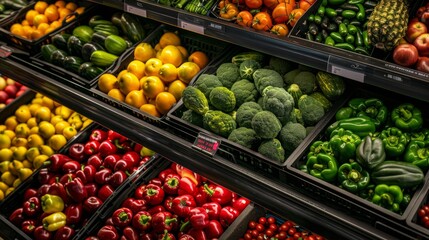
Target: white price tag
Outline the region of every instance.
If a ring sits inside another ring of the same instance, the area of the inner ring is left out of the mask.
[[[350,60],[330,55],[328,59],[327,68],[327,72],[363,83],[365,78],[365,76],[366,66],[358,63],[356,63]]]
[[[126,4],[126,8],[125,8],[127,12],[135,14],[146,18],[147,16],[147,11],[144,9],[135,7],[131,5]]]
[[[204,27],[199,25],[187,22],[179,19],[179,26],[184,29],[187,30],[201,34],[204,34]]]
[[[331,73],[337,75],[347,78],[355,80],[363,83],[364,81],[365,75],[366,74],[355,71],[343,68],[344,67],[334,66],[336,65],[331,65]]]

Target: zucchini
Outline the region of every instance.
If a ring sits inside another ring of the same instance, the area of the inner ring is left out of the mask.
[[[90,60],[94,65],[101,67],[107,67],[113,64],[118,57],[118,56],[112,54],[105,51],[100,50],[96,50],[98,51],[94,51],[91,55]]]
[[[121,37],[116,35],[110,35],[105,39],[104,46],[107,51],[115,55],[121,55],[127,48],[127,44],[125,40]]]
[[[91,54],[95,51],[98,50],[104,50],[104,48],[100,45],[98,43],[92,42],[88,42],[90,43],[85,43],[82,47],[81,51],[81,55],[84,61],[90,61]]]
[[[77,37],[73,35],[71,36],[70,36],[67,42],[67,47],[69,55],[80,56],[81,56],[82,48],[82,47],[84,43]]]
[[[95,15],[89,20],[88,25],[92,28],[93,28],[98,25],[113,25],[112,21],[106,20],[100,15]]]
[[[70,38],[71,34],[65,33],[59,33],[57,34],[56,34],[51,38],[52,42],[56,47],[65,51],[69,50],[68,49],[67,44],[68,39]]]
[[[86,25],[82,25],[73,29],[73,35],[80,39],[83,43],[89,42],[91,41],[91,37],[94,32],[94,30],[90,27]]]
[[[64,60],[66,56],[68,56],[67,52],[61,49],[58,49],[53,52],[52,53],[50,59],[50,63],[51,63],[57,66],[64,67]]]
[[[132,14],[125,12],[121,14],[121,26],[122,30],[127,37],[129,39],[134,43],[140,42],[141,41],[145,38],[146,34],[145,30],[140,22],[138,17]]]
[[[101,32],[111,35],[109,34],[118,35],[119,33],[119,29],[115,26],[111,24],[108,25],[104,24],[100,24],[93,27],[93,30],[96,32]]]
[[[326,72],[320,71],[316,74],[316,81],[318,85],[325,97],[332,101],[336,100],[340,97],[341,97],[345,90],[345,84],[343,78]]]
[[[79,75],[85,78],[90,80],[95,78],[101,74],[104,70],[101,68],[96,66],[91,62],[85,62],[81,64],[79,68]]]
[[[114,25],[120,28],[122,28],[122,21],[121,23],[122,12],[115,12],[112,16],[110,20],[112,23]]]
[[[265,64],[266,59],[266,55],[262,53],[254,51],[246,51],[248,52],[243,52],[236,55],[232,57],[231,62],[238,66],[244,61],[250,59],[257,61],[261,66],[264,66]]]
[[[58,48],[55,45],[51,44],[46,44],[42,46],[41,47],[41,53],[42,57],[45,61],[50,62],[50,60],[52,53]]]
[[[102,32],[94,32],[94,33],[91,38],[91,42],[93,42],[99,44],[100,46],[104,46],[105,41],[106,39],[109,35],[109,34]]]
[[[384,161],[372,169],[371,178],[376,184],[398,185],[400,187],[413,187],[418,185],[424,181],[424,175],[421,169],[417,166],[411,163],[399,161]]]
[[[63,61],[63,67],[67,70],[72,72],[78,74],[79,72],[80,65],[83,63],[83,59],[79,57],[75,56],[66,56]]]

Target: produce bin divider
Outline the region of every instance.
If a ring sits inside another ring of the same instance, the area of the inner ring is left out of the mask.
[[[418,213],[419,209],[423,207],[425,205],[429,205],[429,182],[427,176],[425,179],[425,184],[421,192],[421,193],[411,211],[410,214],[406,220],[406,224],[417,231],[422,233],[427,236],[429,236],[429,229],[423,226],[421,221],[419,218]]]

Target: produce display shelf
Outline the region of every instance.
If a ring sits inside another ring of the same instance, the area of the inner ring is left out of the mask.
[[[78,109],[80,113],[86,115],[96,122],[102,122],[104,126],[118,132],[164,156],[198,173],[203,173],[205,177],[216,180],[216,182],[243,196],[248,198],[260,205],[265,206],[280,216],[289,219],[296,219],[297,224],[311,222],[309,230],[319,233],[328,238],[337,239],[395,239],[398,235],[392,235],[371,225],[324,204],[321,200],[315,201],[298,192],[238,165],[217,156],[212,157],[194,148],[192,144],[160,128],[151,125],[137,118],[124,113],[117,109],[112,108],[107,104],[90,96],[87,90],[81,87],[71,88],[24,66],[11,59],[0,59],[0,66],[3,73],[13,78],[19,79],[25,85],[48,96],[72,109]]]
[[[123,10],[123,7],[124,5],[122,0],[88,0],[91,2],[107,6],[121,10]]]

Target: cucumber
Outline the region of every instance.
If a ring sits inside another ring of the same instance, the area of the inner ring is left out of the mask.
[[[79,57],[75,56],[66,56],[63,61],[63,67],[67,70],[72,72],[78,74],[79,72],[80,65],[83,63],[83,59]]]
[[[100,50],[96,50],[98,51],[94,51],[91,55],[90,60],[94,65],[101,67],[107,67],[111,65],[115,62],[118,57],[118,56],[112,54],[105,51]]]
[[[238,66],[244,61],[250,59],[252,59],[256,61],[262,66],[266,65],[265,64],[266,59],[266,55],[262,53],[254,51],[250,51],[246,52],[240,53],[232,57],[232,63],[233,63]]]
[[[121,37],[116,35],[110,35],[105,39],[104,46],[107,51],[115,55],[121,55],[127,48],[127,44],[125,40]]]
[[[413,187],[418,185],[424,181],[424,175],[421,169],[417,166],[413,164],[407,162],[397,161],[384,161],[372,169],[371,178],[376,184],[397,185],[401,187]]]

